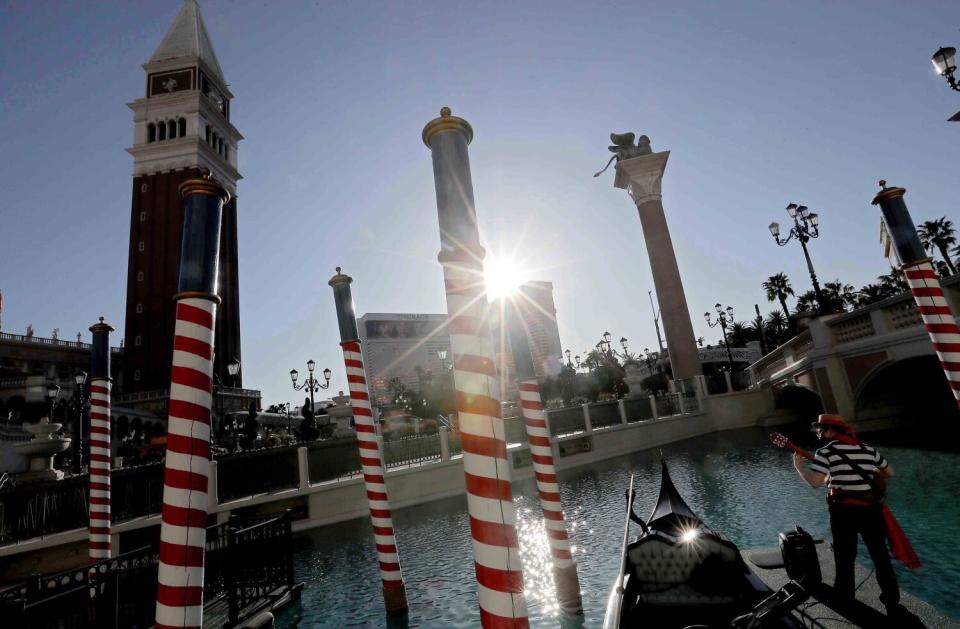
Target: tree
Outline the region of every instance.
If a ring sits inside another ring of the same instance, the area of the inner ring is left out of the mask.
[[[931,253],[936,249],[942,256],[949,270],[951,275],[956,274],[956,269],[948,254],[948,248],[958,244],[952,222],[945,217],[924,222],[917,228],[917,233],[924,248]]]
[[[887,297],[905,292],[909,290],[909,286],[900,271],[894,270],[887,274],[882,275],[877,278],[882,288],[888,292]]]
[[[788,320],[780,310],[770,311],[766,319],[765,323],[768,335],[776,346],[781,345],[788,330]]]
[[[746,343],[753,339],[753,334],[745,323],[738,321],[733,323],[728,327],[727,336],[729,343],[731,347],[744,347]]]
[[[787,276],[783,273],[779,273],[769,277],[766,281],[762,283],[762,287],[766,292],[767,299],[771,302],[777,300],[779,301],[785,315],[788,319],[790,315],[786,302],[786,297],[794,295],[794,291]]]
[[[854,306],[856,302],[856,298],[857,294],[852,284],[847,284],[838,279],[834,281],[825,283],[821,291],[822,296],[827,303],[822,305],[825,312],[843,312],[847,306]]]
[[[861,307],[884,300],[889,296],[889,291],[881,285],[876,283],[872,283],[866,285],[861,288],[858,294],[857,307]]]
[[[818,306],[815,292],[812,290],[808,290],[797,297],[797,302],[794,309],[798,312],[803,312],[816,311]]]
[[[768,350],[765,338],[765,328],[762,317],[758,317],[747,326],[748,331],[752,337],[760,343],[761,349],[765,355],[768,351]]]

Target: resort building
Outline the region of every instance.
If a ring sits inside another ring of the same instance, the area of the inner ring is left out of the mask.
[[[447,314],[367,313],[359,318],[358,323],[361,345],[370,380],[371,395],[377,403],[390,402],[389,382],[396,377],[408,388],[422,390],[424,384],[423,379],[450,367],[452,356],[448,353],[450,344],[446,326]]]

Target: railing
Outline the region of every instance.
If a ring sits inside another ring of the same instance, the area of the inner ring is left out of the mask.
[[[66,530],[86,527],[88,523],[88,506],[87,501],[88,481],[86,475],[78,476],[55,482],[20,485],[0,492],[0,543],[16,542],[30,538],[39,537]]]
[[[549,424],[552,436],[558,436],[583,431],[585,430],[585,425],[582,406],[576,406],[572,407],[562,408],[548,411]]]
[[[153,624],[156,602],[158,550],[155,544],[105,560],[63,572],[40,576],[0,589],[0,610],[4,626],[38,629],[65,629],[93,627],[146,627]],[[205,550],[204,603],[208,604],[226,596],[230,624],[235,625],[271,602],[270,594],[294,587],[291,519],[288,512],[259,522],[233,520],[207,529]]]
[[[7,333],[0,332],[0,341],[7,341],[25,343],[48,345],[60,347],[64,347],[89,351],[92,346],[88,343],[57,339]],[[117,354],[123,351],[121,347],[112,347],[111,352]]]
[[[731,375],[731,382],[733,391],[742,391],[750,388],[752,384],[751,376],[749,371],[744,370],[735,373]]]
[[[218,497],[221,502],[261,493],[297,487],[299,483],[299,467],[296,446],[283,446],[220,456],[217,460],[217,481]]]
[[[163,481],[163,464],[158,463],[147,465],[113,470],[111,476],[111,504],[112,520],[116,522],[159,513],[162,503]]]
[[[609,401],[607,402],[600,402],[589,404],[589,412],[591,425],[593,429],[603,428],[621,424],[619,409],[619,405],[617,401]]]
[[[307,445],[308,451],[308,474],[310,483],[317,483],[337,480],[354,476],[362,473],[362,469],[357,442],[356,438],[343,438],[311,443]]]
[[[869,312],[853,317],[847,318],[832,326],[837,343],[843,343],[868,337],[873,336],[875,332],[872,320]]]
[[[521,415],[516,417],[504,418],[504,426],[507,443],[527,443],[527,437],[525,421]]]
[[[681,411],[684,414],[698,413],[701,409],[699,399],[696,393],[688,392],[683,394],[678,394],[680,403]]]
[[[440,460],[441,454],[440,435],[436,432],[408,436],[383,442],[384,450],[384,460],[386,468],[402,466],[434,460]]]
[[[649,420],[653,418],[653,410],[648,396],[641,398],[624,398],[623,402],[628,423],[632,423]]]
[[[723,373],[713,373],[711,374],[704,375],[704,379],[708,396],[709,395],[715,395],[727,393],[728,389],[726,379]]]
[[[671,393],[656,398],[657,415],[661,418],[680,414],[681,410],[679,394],[675,393]]]

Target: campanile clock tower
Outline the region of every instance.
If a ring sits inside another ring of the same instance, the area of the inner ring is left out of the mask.
[[[234,359],[240,360],[240,340],[237,235],[237,148],[242,136],[231,122],[231,102],[232,98],[196,1],[186,0],[150,60],[143,67],[146,73],[145,96],[129,104],[134,114],[134,142],[128,151],[134,158],[127,292],[123,387],[124,394],[169,389],[175,309],[174,295],[178,286],[183,209],[177,186],[207,170],[231,192],[231,200],[223,209],[220,246],[218,294],[222,301],[217,309],[214,374],[226,385],[234,384],[225,367]]]

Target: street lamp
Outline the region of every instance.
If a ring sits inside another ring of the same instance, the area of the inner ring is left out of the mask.
[[[76,387],[75,391],[77,412],[74,428],[75,440],[73,466],[75,473],[81,473],[83,464],[82,459],[83,455],[84,417],[86,402],[86,397],[84,388],[88,375],[85,371],[78,371],[74,377]]]
[[[50,408],[49,419],[52,424],[54,421],[54,411],[60,391],[60,387],[54,383],[48,385],[46,392],[46,396],[50,403]]]
[[[300,385],[297,384],[298,372],[295,368],[290,371],[290,375],[294,389],[298,391],[305,390],[309,392],[311,408],[312,413],[314,410],[314,393],[323,390],[328,389],[330,385],[330,380],[332,372],[328,367],[322,371],[326,383],[321,383],[313,375],[316,364],[312,359],[307,362],[307,365],[309,374],[307,379]]]
[[[823,303],[821,291],[807,247],[808,241],[819,237],[819,215],[811,212],[806,206],[790,203],[786,209],[794,224],[786,238],[780,240],[780,224],[773,221],[768,227],[776,243],[780,246],[784,246],[795,237],[801,244],[812,282],[819,310],[823,314]]]
[[[734,366],[730,347],[726,332],[728,324],[732,324],[734,320],[732,307],[728,307],[724,310],[719,302],[715,306],[717,313],[717,319],[715,322],[711,320],[711,315],[708,311],[704,313],[704,317],[710,328],[720,326],[722,331],[725,346],[727,351],[729,368],[731,375],[733,374]]]
[[[235,358],[229,362],[227,366],[228,373],[231,378],[231,386],[235,388],[236,386],[236,378],[239,373],[241,364],[237,358]]]
[[[444,371],[452,367],[447,365],[448,350],[444,348],[445,349],[439,349],[437,353],[438,357],[441,362],[441,367]]]
[[[956,48],[952,47],[941,47],[933,56],[931,60],[937,73],[945,78],[950,88],[960,92],[960,83],[958,83],[954,75],[957,68],[956,63]]]

